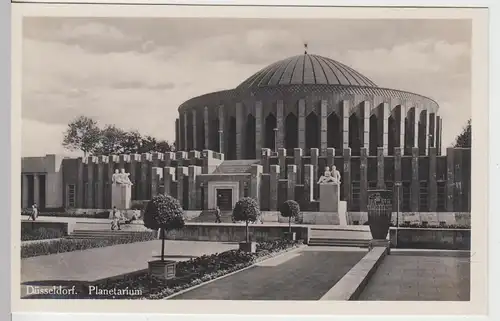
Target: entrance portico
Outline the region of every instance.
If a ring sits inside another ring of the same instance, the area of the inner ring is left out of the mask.
[[[239,182],[209,181],[208,184],[208,209],[213,209],[217,206],[219,206],[221,210],[232,210],[239,199]]]

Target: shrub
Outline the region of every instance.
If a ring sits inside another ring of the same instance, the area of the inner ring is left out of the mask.
[[[42,227],[35,229],[25,227],[21,227],[21,241],[25,241],[40,240],[60,238],[64,237],[65,233],[61,229],[53,228],[46,228]]]
[[[259,206],[255,199],[248,197],[244,197],[237,202],[233,210],[232,216],[234,221],[244,221],[246,224],[246,242],[249,243],[249,235],[248,226],[249,222],[255,222],[260,215],[260,211]]]
[[[289,232],[291,232],[291,218],[295,218],[299,215],[300,211],[300,207],[298,203],[296,201],[292,200],[286,200],[280,207],[280,212],[283,217],[288,217],[289,223]]]
[[[154,198],[147,203],[144,213],[144,226],[148,228],[156,230],[160,229],[161,231],[162,246],[161,253],[161,261],[164,261],[164,255],[165,237],[166,231],[181,229],[185,226],[183,209],[179,201],[171,196],[168,196],[161,194],[152,197]]]
[[[148,231],[146,232],[136,232],[122,236],[114,236],[107,239],[63,239],[51,241],[26,244],[21,244],[21,258],[25,258],[44,255],[68,252],[110,246],[120,244],[124,244],[147,241],[153,240],[157,238],[157,233],[154,231]]]

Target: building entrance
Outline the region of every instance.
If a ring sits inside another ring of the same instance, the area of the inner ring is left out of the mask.
[[[216,190],[217,198],[217,205],[220,209],[221,210],[231,211],[232,209],[232,189],[218,189]]]

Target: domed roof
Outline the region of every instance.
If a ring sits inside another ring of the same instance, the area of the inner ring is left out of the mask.
[[[363,75],[349,67],[337,61],[317,55],[309,54],[304,54],[284,59],[274,63],[264,68],[240,84],[236,89],[246,89],[258,87],[305,84],[341,85],[352,86],[359,86],[378,87],[375,83]]]

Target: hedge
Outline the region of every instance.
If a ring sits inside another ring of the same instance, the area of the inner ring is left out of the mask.
[[[65,233],[61,229],[53,228],[46,228],[42,227],[35,229],[25,227],[21,227],[21,241],[25,241],[40,240],[60,238],[65,237]]]
[[[110,246],[120,244],[124,244],[148,241],[157,239],[157,231],[146,231],[144,232],[136,232],[125,235],[114,236],[107,239],[63,239],[51,241],[26,244],[21,244],[21,258],[27,258],[37,256],[69,252]]]

